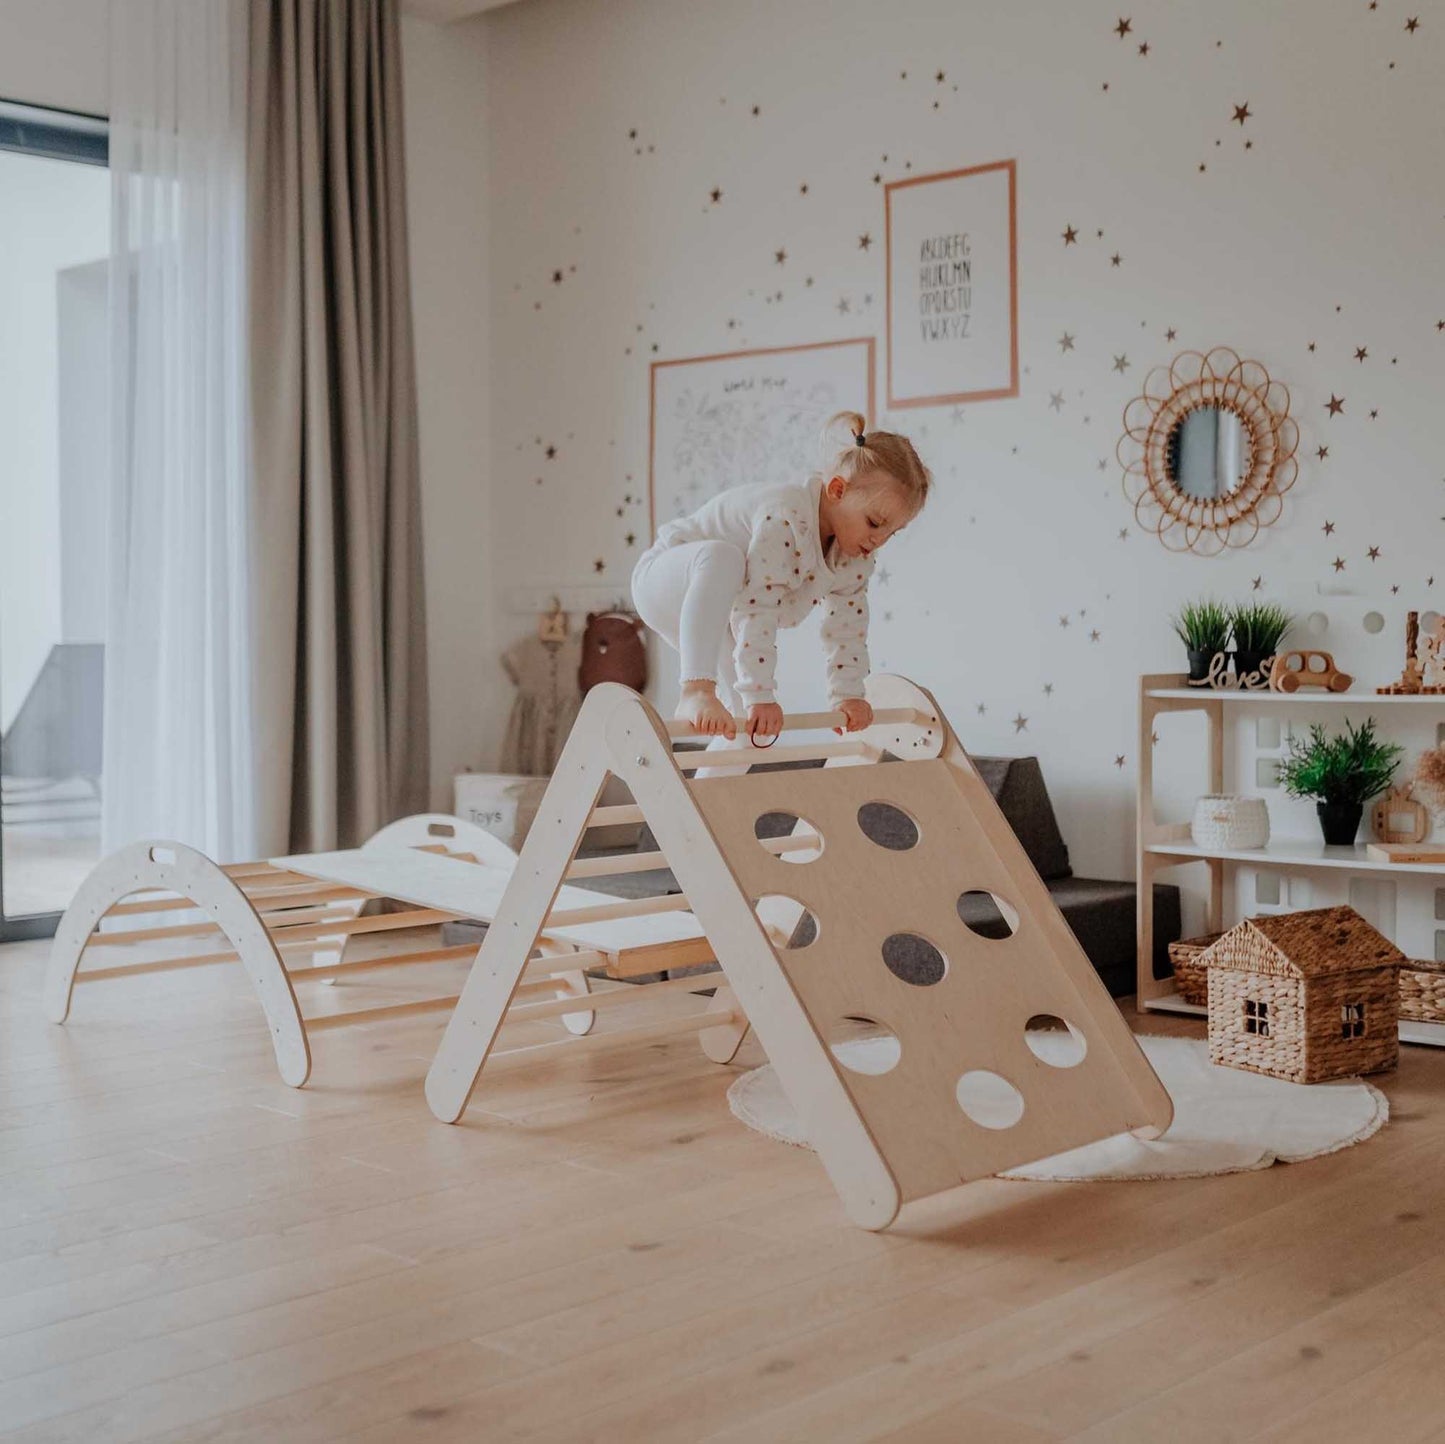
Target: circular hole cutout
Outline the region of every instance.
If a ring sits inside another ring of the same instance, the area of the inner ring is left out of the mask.
[[[1366,632],[1373,635],[1382,632],[1386,623],[1382,614],[1377,611],[1370,611],[1363,617],[1363,627]]]
[[[870,841],[889,850],[906,851],[916,846],[921,838],[917,822],[907,812],[893,804],[875,801],[865,803],[858,809],[857,818],[861,830]]]
[[[768,812],[759,816],[754,823],[754,835],[769,853],[791,863],[812,862],[822,856],[824,843],[819,829],[809,821],[787,812]]]
[[[1035,1014],[1025,1023],[1025,1042],[1037,1058],[1050,1066],[1060,1068],[1072,1068],[1083,1061],[1087,1051],[1086,1041],[1082,1033],[1064,1019],[1052,1014]]]
[[[884,940],[882,947],[883,960],[891,973],[902,981],[917,986],[931,986],[940,982],[947,973],[947,960],[935,945],[919,935],[911,933],[894,933]]]
[[[856,1016],[840,1020],[830,1029],[827,1041],[831,1052],[840,1065],[852,1072],[872,1076],[882,1075],[894,1070],[901,1058],[901,1045],[895,1034],[884,1025],[870,1018]]]
[[[1024,1100],[1018,1089],[1002,1076],[987,1070],[972,1070],[960,1076],[955,1089],[957,1102],[964,1114],[978,1126],[994,1130],[1010,1129],[1019,1122],[1024,1112]]]
[[[961,894],[956,905],[959,918],[976,935],[991,940],[1002,940],[1012,936],[1018,931],[1019,917],[1016,909],[1006,900],[986,890],[970,889]]]
[[[809,946],[817,940],[820,930],[816,917],[799,901],[785,895],[774,894],[761,897],[754,903],[755,911],[776,948],[799,949]]]
[[[1327,632],[1329,625],[1329,619],[1325,613],[1317,611],[1310,614],[1306,620],[1306,628],[1312,636],[1321,637]]]

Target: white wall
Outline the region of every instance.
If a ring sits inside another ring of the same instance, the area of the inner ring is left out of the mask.
[[[497,667],[492,621],[494,554],[492,501],[489,258],[489,209],[487,147],[489,82],[485,70],[486,31],[477,22],[445,27],[407,16],[403,21],[406,148],[413,304],[418,378],[431,692],[433,805],[450,812],[453,774],[490,765],[497,744],[495,692]]]
[[[890,6],[822,0],[532,0],[486,17],[492,312],[495,586],[624,581],[646,537],[649,361],[884,332],[883,181],[1013,157],[1018,161],[1021,395],[1012,400],[897,412],[890,421],[913,436],[940,483],[925,520],[890,545],[874,601],[874,662],[929,685],[976,753],[1039,753],[1079,872],[1123,877],[1132,871],[1137,674],[1183,666],[1166,617],[1184,599],[1208,591],[1328,614],[1328,644],[1368,687],[1399,673],[1405,609],[1437,605],[1445,584],[1440,384],[1445,375],[1440,73],[1445,31],[1406,32],[1400,8],[1337,0],[1226,0],[1138,12],[1123,40],[1112,1],[899,0]],[[1135,525],[1114,456],[1122,412],[1150,369],[1185,348],[1220,344],[1260,360],[1288,385],[1303,433],[1302,473],[1279,523],[1243,552],[1213,560],[1171,555]],[[817,665],[798,659],[785,699],[815,700]],[[1360,625],[1372,607],[1388,619],[1378,638]],[[524,621],[499,613],[500,642]]]
[[[0,98],[104,115],[108,110],[109,0],[0,0]]]

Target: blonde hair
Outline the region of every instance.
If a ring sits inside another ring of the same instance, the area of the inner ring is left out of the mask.
[[[823,437],[825,447],[829,445],[829,435],[840,422],[846,423],[854,439],[837,454],[831,472],[850,480],[870,474],[881,474],[889,479],[904,496],[914,516],[922,510],[931,488],[932,474],[922,462],[910,440],[904,435],[881,430],[867,432],[866,417],[855,411],[842,411],[830,417],[824,428]]]

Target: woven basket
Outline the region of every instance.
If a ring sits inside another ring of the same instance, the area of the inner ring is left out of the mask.
[[[1445,962],[1411,959],[1401,965],[1399,975],[1399,1017],[1404,1020],[1438,1023],[1445,1023]]]
[[[1202,953],[1220,937],[1222,933],[1213,933],[1191,939],[1181,940],[1168,944],[1168,953],[1172,966],[1178,994],[1185,1002],[1204,1007],[1208,1000],[1207,968],[1199,965],[1198,960]]]

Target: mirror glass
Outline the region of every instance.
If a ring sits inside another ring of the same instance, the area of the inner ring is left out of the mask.
[[[1238,486],[1249,469],[1244,430],[1239,419],[1233,412],[1217,406],[1202,406],[1191,411],[1175,425],[1169,436],[1167,457],[1168,479],[1188,497],[1204,500],[1219,499],[1230,495]]]

